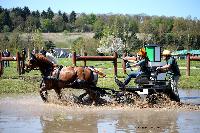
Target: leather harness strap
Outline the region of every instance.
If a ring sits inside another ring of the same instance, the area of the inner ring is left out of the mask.
[[[56,79],[59,80],[59,78],[60,72],[63,67],[61,64],[59,67],[58,65],[58,71],[56,75]]]

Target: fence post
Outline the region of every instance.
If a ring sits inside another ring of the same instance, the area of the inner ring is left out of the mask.
[[[190,53],[187,53],[187,59],[186,68],[187,66],[186,71],[186,76],[190,76]]]
[[[73,52],[72,57],[72,61],[74,66],[76,66],[76,52]]]
[[[114,58],[114,73],[117,77],[117,56],[118,58],[117,52],[114,52],[114,56],[113,54]]]
[[[25,66],[25,51],[22,51],[22,55],[21,59],[22,65],[21,63],[22,74],[25,74],[25,68],[24,70]]]
[[[124,53],[122,57],[122,63],[123,73],[126,74],[126,61],[124,59],[127,55],[127,53]]]
[[[19,74],[20,75],[21,75],[20,62],[20,57],[19,52],[17,52],[16,57],[17,66],[17,70]]]
[[[27,57],[29,61],[30,58],[30,49],[28,47],[27,52]]]
[[[86,66],[86,59],[84,59],[84,66]],[[84,56],[87,56],[87,52],[84,52]]]
[[[2,52],[0,50],[0,78],[2,76],[3,72],[3,65],[2,56]]]

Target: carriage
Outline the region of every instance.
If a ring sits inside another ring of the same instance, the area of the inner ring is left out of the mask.
[[[149,97],[157,93],[163,93],[169,96],[171,100],[173,100],[179,102],[180,100],[177,90],[173,90],[174,87],[175,89],[173,82],[172,82],[173,77],[172,73],[168,72],[163,72],[156,70],[156,68],[161,66],[165,65],[165,62],[162,62],[161,57],[161,47],[157,45],[151,44],[152,45],[147,45],[145,46],[145,50],[147,53],[148,58],[149,56],[149,61],[148,66],[149,72],[144,74],[142,74],[136,78],[134,79],[135,86],[131,86],[119,87],[120,90],[124,90],[130,92],[136,93],[139,95],[146,95]],[[117,84],[121,84],[121,81],[117,79],[116,75],[115,78],[116,85]],[[128,66],[130,66],[128,61],[126,64],[126,67],[130,68],[132,72],[132,69]]]
[[[125,88],[121,88],[117,91],[113,89],[107,88],[101,88],[96,86],[98,79],[98,75],[104,75],[99,71],[92,67],[85,67],[67,66],[69,67],[58,66],[49,61],[47,58],[40,54],[34,55],[32,54],[28,64],[26,64],[26,71],[29,71],[37,67],[39,68],[42,74],[42,81],[40,85],[40,96],[44,102],[48,101],[48,90],[54,89],[57,94],[59,99],[61,99],[61,89],[66,88],[71,88],[82,89],[86,91],[78,97],[81,99],[87,95],[95,102],[97,102],[99,97],[107,95],[114,96],[117,100],[124,96],[128,91],[129,95],[139,96],[142,95],[147,95],[151,100],[151,97],[158,93],[163,93],[169,96],[173,100],[180,101],[178,93],[171,89],[173,88],[171,81],[171,77],[170,74],[163,72],[157,72],[156,67],[164,65],[161,61],[161,48],[156,45],[146,45],[145,47],[147,54],[150,60],[149,67],[150,73],[141,75],[137,77],[134,81],[136,85],[134,86],[126,86]],[[115,75],[115,81],[117,85],[119,81]]]

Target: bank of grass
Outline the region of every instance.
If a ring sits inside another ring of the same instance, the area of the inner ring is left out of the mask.
[[[4,73],[0,79],[0,94],[5,93],[23,93],[38,92],[39,86],[41,79],[41,75],[39,71],[32,71],[21,76],[19,76],[16,70],[16,63],[14,62],[10,62],[11,66],[4,69]],[[87,62],[88,67],[89,66],[93,66],[98,68],[102,68],[104,73],[107,74],[105,78],[100,77],[97,85],[100,87],[110,88],[117,89],[118,87],[114,81],[113,63],[111,61],[107,62],[103,61],[95,61],[93,62]],[[182,76],[180,78],[179,87],[185,89],[200,89],[200,75],[198,74],[200,69],[191,69],[191,76],[189,77],[186,76],[186,70],[181,68],[181,72]],[[128,75],[124,74],[121,68],[121,61],[119,58],[118,63],[118,76],[121,81],[125,81],[124,80],[127,76]],[[71,59],[59,59],[59,64],[61,64],[65,66],[69,66],[73,65]],[[180,66],[181,67],[185,67],[186,63],[186,61],[185,60],[181,60],[177,62]],[[191,67],[196,67],[200,66],[200,62],[191,62]],[[79,66],[83,66],[83,62],[80,61],[76,63]],[[133,82],[129,84],[133,86]],[[129,74],[132,71],[128,71]]]
[[[0,90],[0,94],[16,93],[28,93],[37,92],[38,90],[38,85],[40,84],[36,83],[32,83],[28,81],[24,81],[20,79],[1,79],[0,82],[1,89]]]
[[[179,88],[188,89],[200,89],[200,77],[199,73],[200,69],[191,69],[189,78],[187,75],[186,77],[186,70],[182,69],[181,72],[182,76],[181,74],[179,85]]]
[[[37,92],[39,88],[39,82],[38,82],[41,77],[39,71],[34,71],[30,73],[27,73],[23,75],[19,76],[17,72],[16,62],[10,62],[10,67],[8,67],[4,68],[4,73],[0,79],[0,94],[15,93],[26,93]]]

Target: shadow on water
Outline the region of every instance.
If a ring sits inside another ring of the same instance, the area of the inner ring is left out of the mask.
[[[92,106],[83,108],[75,107],[69,107],[52,104],[47,104],[43,103],[38,95],[32,95],[34,96],[27,95],[29,96],[10,96],[0,97],[0,132],[6,133],[15,132],[35,132],[33,133],[42,132],[46,133],[53,132],[89,132],[96,133],[94,132],[103,133],[128,132],[171,132],[175,133],[182,132],[200,132],[200,111],[185,110],[153,109],[138,109],[128,108],[102,107],[98,107]],[[181,101],[187,103],[200,104],[200,90],[180,90],[179,93],[180,93]]]

